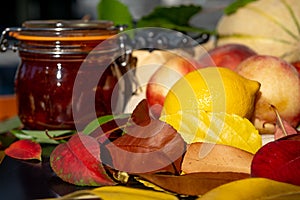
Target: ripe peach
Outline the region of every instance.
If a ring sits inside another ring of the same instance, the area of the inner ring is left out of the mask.
[[[173,57],[164,64],[158,68],[155,72],[150,78],[147,84],[146,89],[146,98],[150,108],[151,113],[155,116],[159,116],[166,96],[168,92],[172,85],[184,75],[196,69],[197,67],[196,61],[191,58],[186,59],[177,55],[176,57]]]
[[[236,70],[239,74],[249,79],[255,80],[261,83],[260,93],[255,106],[253,122],[261,133],[275,133],[276,116],[274,110],[270,105],[273,105],[277,110],[282,119],[294,127],[298,125],[300,118],[300,76],[294,66],[277,57],[265,55],[255,55],[245,60],[239,64]]]
[[[200,65],[204,67],[211,66],[217,66],[229,68],[229,69],[234,70],[240,62],[247,58],[251,56],[256,55],[256,52],[245,45],[231,43],[233,44],[227,44],[219,46],[216,47],[208,51],[207,53],[200,57],[199,61]]]

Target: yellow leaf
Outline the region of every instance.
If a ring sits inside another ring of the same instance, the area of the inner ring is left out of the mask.
[[[217,113],[215,112],[206,112],[202,110],[198,110],[189,110],[179,111],[178,113],[169,115],[163,115],[160,119],[171,125],[180,133],[183,138],[188,144],[198,142],[205,142],[210,143],[227,145],[242,149],[249,152],[254,154],[262,145],[262,140],[260,135],[258,131],[251,122],[247,119],[234,114],[229,114],[222,112]]]
[[[89,198],[93,198],[97,197],[101,199],[102,200],[130,200],[134,199],[143,200],[154,200],[152,199],[161,200],[179,200],[176,196],[169,194],[161,192],[157,192],[157,191],[134,188],[133,188],[122,186],[106,186],[102,187],[99,187],[95,189],[89,190],[80,190],[64,196],[59,200],[76,199]]]
[[[102,199],[106,199],[113,200],[113,199],[120,200],[118,199],[127,200],[137,199],[142,200],[151,200],[155,199],[160,200],[177,200],[177,197],[174,196],[170,194],[162,193],[164,192],[159,192],[148,190],[143,189],[131,188],[123,186],[108,186],[104,187],[101,187],[93,190],[92,192],[98,196]]]
[[[210,200],[214,199],[223,200],[259,200],[300,200],[300,187],[298,186],[286,183],[274,181],[274,180],[263,178],[249,178],[247,179],[239,180],[222,185],[208,192],[197,200]]]

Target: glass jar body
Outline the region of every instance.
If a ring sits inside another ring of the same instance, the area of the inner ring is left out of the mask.
[[[110,114],[118,102],[112,99],[118,99],[118,77],[114,71],[116,67],[113,60],[115,52],[113,51],[102,52],[99,54],[95,53],[87,58],[87,54],[43,54],[35,52],[23,51],[19,51],[21,62],[17,71],[15,81],[15,88],[18,105],[18,113],[25,129],[76,129],[81,129],[95,117]],[[77,113],[75,119],[73,112]],[[95,106],[90,106],[92,101]]]

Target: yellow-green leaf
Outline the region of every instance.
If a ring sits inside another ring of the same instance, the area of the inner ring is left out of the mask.
[[[300,199],[300,187],[298,186],[286,183],[274,181],[274,180],[263,178],[250,178],[228,183],[220,186],[208,192],[197,200],[212,200],[210,199],[226,200],[230,199],[231,200],[296,200]]]
[[[254,154],[262,145],[262,140],[260,134],[250,121],[237,115],[224,113],[223,112],[217,113],[207,112],[200,110],[185,110],[171,115],[167,115],[161,116],[161,120],[173,126],[181,135],[188,144],[198,142],[203,142],[227,145],[242,149],[249,152]]]
[[[134,188],[133,188],[122,186],[105,186],[103,187],[99,187],[95,189],[91,190],[83,190],[77,191],[59,198],[60,200],[75,199],[79,199],[85,197],[93,198],[97,197],[103,200],[130,200],[134,199],[143,200],[179,200],[176,196],[169,194],[161,192],[157,192],[157,191]]]

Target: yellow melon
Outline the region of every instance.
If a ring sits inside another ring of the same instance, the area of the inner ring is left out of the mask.
[[[240,43],[248,46],[260,54],[271,55],[283,58],[284,59],[289,62],[300,60],[300,0],[259,0],[247,4],[243,7],[239,8],[236,12],[229,15],[223,15],[220,19],[216,27],[218,34],[217,45],[220,45],[228,43]]]

